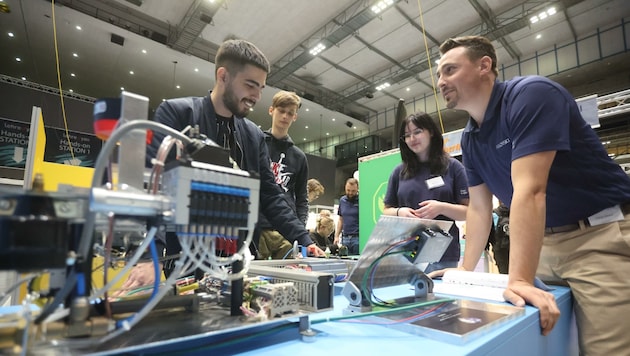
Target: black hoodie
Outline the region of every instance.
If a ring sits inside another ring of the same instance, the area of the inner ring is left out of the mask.
[[[306,155],[299,148],[295,146],[289,135],[281,139],[275,138],[271,133],[271,129],[265,132],[265,140],[269,152],[270,160],[270,168],[275,177],[276,183],[281,187],[284,192],[288,202],[295,212],[300,220],[306,225],[308,217],[308,195],[307,191],[308,169],[308,165]],[[258,224],[261,229],[272,229],[273,226],[261,212]]]

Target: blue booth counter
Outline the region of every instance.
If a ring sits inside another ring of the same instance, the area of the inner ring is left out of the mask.
[[[553,292],[561,313],[560,319],[550,334],[546,336],[541,335],[538,310],[530,306],[525,307],[524,315],[489,328],[472,337],[468,341],[456,343],[442,341],[432,338],[421,336],[382,325],[366,323],[324,320],[341,316],[348,305],[346,298],[340,295],[335,296],[335,311],[311,315],[311,327],[316,333],[308,342],[299,338],[291,340],[280,340],[280,335],[277,343],[269,344],[274,336],[265,336],[265,341],[261,340],[261,347],[256,347],[256,340],[245,341],[252,349],[245,351],[233,350],[240,354],[249,355],[377,355],[416,353],[431,355],[508,355],[512,356],[551,355],[555,356],[566,355],[577,355],[577,337],[572,316],[572,298],[569,288],[555,286]]]

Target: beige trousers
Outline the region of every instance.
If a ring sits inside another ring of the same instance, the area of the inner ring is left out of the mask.
[[[630,215],[625,215],[625,220],[592,227],[584,226],[578,230],[562,233],[549,234],[545,236],[537,275],[544,280],[560,280],[566,282],[571,288],[574,299],[574,309],[577,323],[580,355],[630,355]]]

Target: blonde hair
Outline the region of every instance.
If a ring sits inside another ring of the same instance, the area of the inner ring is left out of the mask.
[[[334,222],[332,218],[328,216],[319,216],[321,217],[317,220],[316,231],[319,231],[320,228],[325,228],[331,231],[334,229]]]
[[[272,101],[272,108],[281,107],[288,107],[294,105],[299,109],[301,105],[301,100],[299,96],[294,92],[284,91],[280,91],[274,95]]]
[[[316,193],[318,196],[323,194],[325,190],[323,186],[317,179],[312,178],[307,181],[307,194]]]

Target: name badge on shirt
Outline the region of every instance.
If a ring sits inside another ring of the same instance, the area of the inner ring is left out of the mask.
[[[430,189],[432,189],[440,187],[445,185],[443,178],[440,176],[432,178],[426,180],[427,187]]]
[[[624,216],[622,211],[620,205],[615,205],[615,206],[602,210],[588,217],[589,224],[592,226],[596,226],[616,221],[624,220]]]

